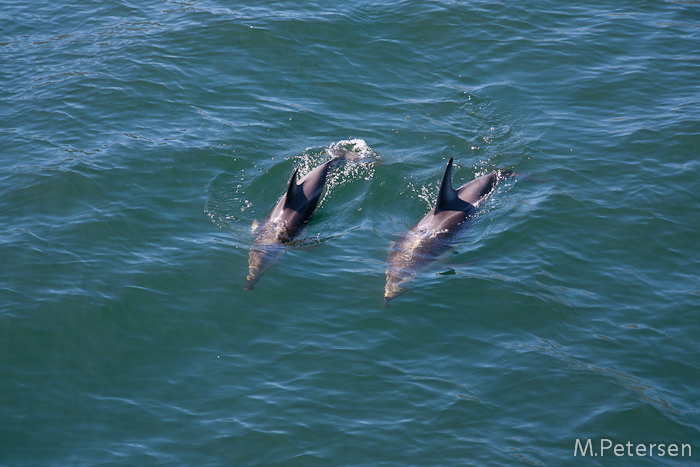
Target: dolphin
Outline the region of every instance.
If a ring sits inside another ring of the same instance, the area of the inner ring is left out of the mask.
[[[249,271],[245,290],[251,290],[265,272],[277,262],[286,245],[298,236],[311,219],[315,211],[326,183],[329,171],[339,162],[345,160],[351,160],[352,156],[345,149],[335,149],[335,157],[317,167],[297,181],[299,167],[295,169],[290,179],[287,190],[264,220],[258,226],[257,221],[253,223],[253,231],[255,238],[249,254]]]
[[[386,282],[384,298],[384,308],[388,307],[389,301],[407,291],[407,284],[416,277],[419,271],[451,248],[458,239],[459,235],[474,216],[480,205],[492,191],[499,179],[515,175],[512,171],[493,172],[474,179],[456,190],[452,188],[451,177],[453,158],[450,158],[443,174],[435,207],[414,226],[400,236],[389,252],[387,260]]]

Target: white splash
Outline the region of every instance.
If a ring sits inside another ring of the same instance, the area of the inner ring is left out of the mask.
[[[376,154],[367,144],[364,140],[355,138],[356,139],[342,140],[331,144],[326,150],[329,155],[334,156],[340,151],[346,151],[347,155],[346,156],[348,160],[355,160],[367,158],[372,158],[376,156]]]

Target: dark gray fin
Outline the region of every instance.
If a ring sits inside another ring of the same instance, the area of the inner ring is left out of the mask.
[[[285,196],[285,201],[284,206],[287,207],[294,199],[301,189],[303,193],[302,186],[297,184],[297,176],[299,168],[297,167],[293,173],[290,179],[289,184]]]
[[[445,210],[452,201],[458,198],[458,192],[452,188],[451,181],[451,177],[453,158],[451,158],[448,162],[442,178],[437,201],[435,208],[435,213]]]

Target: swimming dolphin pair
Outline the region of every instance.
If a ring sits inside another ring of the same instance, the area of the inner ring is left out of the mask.
[[[420,270],[434,261],[453,246],[469,219],[473,218],[479,206],[492,191],[499,179],[514,175],[512,171],[493,172],[477,178],[455,190],[451,184],[453,158],[449,159],[443,175],[435,207],[395,242],[388,255],[384,301],[384,308],[394,298],[406,292],[407,284],[416,277]],[[250,290],[270,267],[275,264],[287,244],[298,235],[314,214],[329,172],[333,165],[347,158],[345,153],[341,153],[329,161],[318,166],[297,182],[298,167],[293,173],[286,192],[261,224],[252,226],[256,237],[249,256],[249,272],[245,289]]]

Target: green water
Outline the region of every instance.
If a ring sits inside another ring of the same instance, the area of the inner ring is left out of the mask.
[[[19,4],[0,1],[0,466],[184,465],[215,466],[699,465],[700,445],[700,278],[697,240],[700,227],[700,2],[662,1],[604,3],[382,2],[99,2]],[[548,182],[517,178],[498,185],[453,252],[413,281],[411,290],[381,310],[389,245],[431,209],[445,163],[453,156],[455,187],[493,169],[511,169]],[[253,220],[262,220],[281,196],[295,167],[305,172],[328,159],[327,146],[351,138],[363,139],[372,157],[342,166],[332,177],[317,213],[303,234],[251,291],[244,291]],[[575,440],[658,446],[653,455],[575,456]],[[691,455],[660,455],[658,445],[690,445]]]

